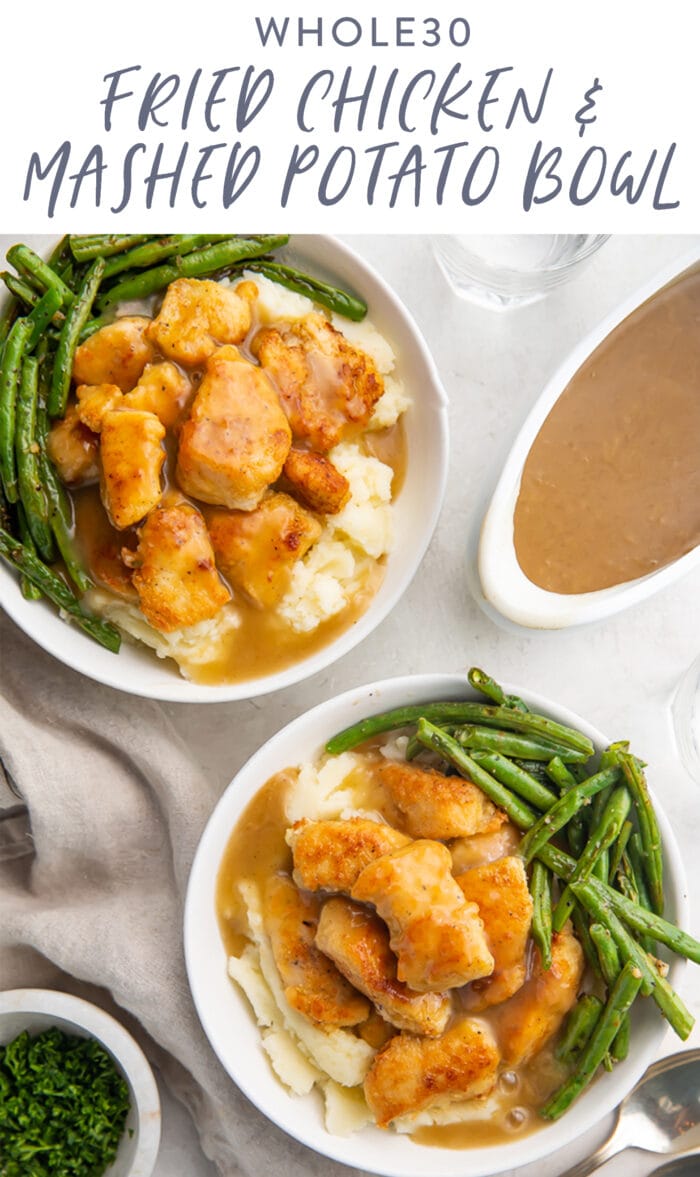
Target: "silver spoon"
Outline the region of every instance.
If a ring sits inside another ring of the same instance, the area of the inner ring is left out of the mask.
[[[651,1066],[636,1086],[619,1107],[616,1124],[610,1137],[591,1156],[566,1171],[560,1177],[586,1177],[613,1156],[629,1147],[660,1154],[676,1154],[698,1148],[700,1144],[700,1048],[672,1055]]]
[[[666,1163],[653,1171],[650,1177],[697,1177],[700,1173],[700,1153],[695,1152],[690,1154],[686,1154]]]

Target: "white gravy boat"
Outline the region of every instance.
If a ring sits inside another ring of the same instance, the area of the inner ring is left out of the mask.
[[[668,265],[603,319],[572,351],[551,377],[526,419],[511,449],[483,520],[478,548],[478,569],[484,606],[490,614],[494,609],[509,621],[528,628],[555,629],[584,624],[604,618],[646,598],[672,583],[700,564],[700,545],[668,565],[642,577],[604,589],[580,594],[559,594],[540,588],[526,577],[517,560],[514,542],[514,512],[519,493],[523,467],[532,445],[551,409],[583,363],[607,336],[636,309],[686,271],[700,265],[700,247]],[[700,462],[700,438],[697,457]]]

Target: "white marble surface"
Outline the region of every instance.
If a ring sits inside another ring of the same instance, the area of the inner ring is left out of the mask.
[[[451,402],[451,467],[444,509],[431,548],[407,595],[376,633],[334,667],[285,692],[244,703],[195,707],[166,705],[202,766],[222,789],[245,759],[280,726],[325,698],[357,683],[405,672],[454,671],[476,662],[498,676],[558,698],[614,738],[629,737],[650,765],[652,782],[679,837],[693,897],[700,891],[700,795],[675,756],[668,704],[677,680],[700,649],[700,569],[660,595],[630,611],[586,630],[512,633],[497,626],[480,611],[469,593],[466,568],[468,535],[486,489],[493,483],[510,441],[553,367],[587,328],[666,261],[686,251],[689,238],[613,237],[575,281],[540,303],[502,316],[463,302],[450,293],[434,261],[427,238],[362,237],[347,240],[386,277],[413,312],[438,362]],[[163,1145],[156,1172],[159,1177],[211,1177],[213,1169],[201,1155],[186,1114],[166,1096]],[[557,1177],[595,1146],[606,1130],[602,1123],[598,1132],[545,1161],[518,1171],[520,1177]],[[605,1171],[613,1177],[644,1177],[653,1167],[652,1160],[637,1152],[610,1162]],[[700,1016],[700,972],[687,971],[683,996]],[[700,904],[696,903],[691,930],[700,935]],[[663,1053],[675,1051],[677,1042],[669,1035]],[[698,1029],[688,1044],[700,1045]]]

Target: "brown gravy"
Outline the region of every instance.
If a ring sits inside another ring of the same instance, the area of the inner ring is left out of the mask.
[[[297,632],[273,610],[261,609],[228,584],[240,618],[240,625],[221,637],[218,657],[202,665],[189,662],[186,673],[191,680],[203,685],[217,685],[251,680],[280,671],[321,650],[357,622],[367,609],[384,576],[386,557],[373,562],[359,590],[344,609],[308,632]],[[138,606],[138,599],[120,557],[121,548],[136,548],[138,543],[137,528],[117,531],[112,527],[103,508],[98,486],[68,491],[73,503],[76,540],[86,566],[95,583],[130,599]],[[392,468],[392,502],[396,499],[406,477],[407,445],[403,420],[399,420],[393,427],[353,436],[367,455],[376,457]],[[178,425],[166,437],[166,459],[163,470],[164,487],[177,486],[175,475]],[[261,324],[255,315],[250,331],[240,350],[252,363],[258,363],[252,351],[252,342]],[[152,317],[157,313],[157,304],[152,302],[139,304],[130,312]],[[203,374],[203,369],[187,369],[187,376],[195,389]],[[208,505],[197,501],[197,506],[207,518]]]
[[[700,543],[700,271],[696,268],[653,296],[611,332],[576,373],[545,421],[526,459],[514,517],[514,541],[518,561],[526,577],[542,588],[563,594],[584,593],[602,589],[652,573],[678,559]]]
[[[284,839],[288,823],[285,812],[287,795],[296,778],[297,770],[289,768],[276,774],[268,780],[248,804],[229,839],[218,871],[215,902],[220,932],[227,954],[239,956],[248,942],[245,907],[240,897],[239,884],[244,880],[253,880],[260,886],[273,874],[280,871],[292,873],[292,855]],[[419,1128],[410,1137],[416,1144],[458,1149],[500,1144],[525,1136],[543,1125],[537,1110],[563,1081],[568,1071],[554,1058],[553,1049],[548,1044],[531,1062],[500,1076],[497,1086],[498,1108],[493,1118],[478,1118],[460,1123]],[[382,793],[373,769],[378,756],[368,744],[362,763],[349,781],[355,791],[358,807],[382,811]],[[498,1034],[498,1006],[482,1012],[479,1016]]]

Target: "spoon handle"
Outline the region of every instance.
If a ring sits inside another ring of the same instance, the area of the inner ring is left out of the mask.
[[[628,1147],[627,1141],[614,1135],[600,1146],[594,1153],[577,1164],[563,1172],[559,1177],[586,1177],[601,1167],[612,1157]]]

